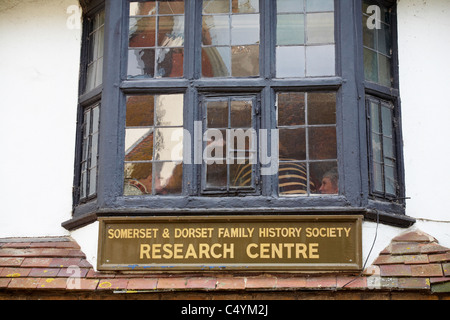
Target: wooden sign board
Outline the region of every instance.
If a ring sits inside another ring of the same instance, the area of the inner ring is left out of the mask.
[[[237,216],[215,217],[167,217],[145,218],[100,218],[98,269],[104,271],[209,271],[224,270],[275,271],[329,271],[344,270],[353,271],[362,269],[362,216],[348,215],[350,216],[335,215],[337,216]]]

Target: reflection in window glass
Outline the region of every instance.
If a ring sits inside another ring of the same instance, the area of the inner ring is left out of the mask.
[[[390,9],[384,6],[380,5],[378,1],[364,0],[363,3],[363,34],[364,56],[364,62],[365,80],[385,86],[390,87],[392,86],[392,76],[391,72],[392,64],[392,37],[391,14]],[[380,15],[368,8],[373,5],[376,5],[379,10]]]
[[[335,37],[334,0],[305,0],[301,1],[285,0],[277,0],[277,9],[276,74],[277,78],[309,77],[332,76],[336,74],[335,69]]]
[[[259,76],[260,28],[259,0],[204,0],[203,5],[202,28],[202,77],[248,77]]]
[[[127,97],[125,149],[124,192],[124,196],[145,195],[178,195],[182,194],[183,156],[183,103],[184,95],[179,94],[171,95],[131,95]]]
[[[86,77],[85,92],[89,92],[102,84],[103,80],[103,65],[104,43],[104,34],[105,12],[101,11],[102,12],[97,13],[93,18],[89,20],[89,26],[88,49],[89,49],[88,56],[87,74]]]
[[[174,78],[183,76],[185,19],[184,14],[184,1],[179,0],[175,1],[162,1],[130,2],[129,34],[128,67],[127,73],[129,78]]]
[[[337,151],[336,120],[336,94],[332,92],[303,92],[293,93],[286,92],[277,94],[278,125],[279,131],[279,195],[284,196],[292,196],[320,194],[338,194]]]

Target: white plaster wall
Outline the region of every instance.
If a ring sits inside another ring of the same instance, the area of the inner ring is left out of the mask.
[[[417,227],[437,238],[442,244],[450,247],[450,207],[448,203],[450,189],[449,185],[450,177],[450,133],[449,129],[450,109],[450,100],[448,95],[450,88],[450,0],[435,0],[431,1],[417,0],[398,0],[400,84],[402,103],[404,146],[407,196],[412,198],[407,203],[407,214],[418,219]]]
[[[450,170],[449,166],[450,154],[450,133],[448,129],[450,116],[450,100],[448,96],[450,88],[450,1],[446,0],[425,1],[421,0],[400,0],[398,7],[399,33],[400,86],[402,102],[404,146],[407,194],[411,199],[408,203],[408,215],[419,218],[426,218],[436,220],[450,220],[450,208],[447,203],[449,192]]]
[[[72,16],[66,12],[69,7],[78,4],[76,0],[49,1],[45,0],[0,0],[0,154],[0,237],[32,237],[64,235],[68,233],[59,225],[71,217],[71,192],[73,181],[73,172],[78,80],[81,30],[67,27],[67,19]]]

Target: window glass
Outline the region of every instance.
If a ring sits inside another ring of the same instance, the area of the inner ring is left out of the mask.
[[[385,86],[392,87],[392,76],[391,72],[392,66],[392,37],[391,12],[389,8],[381,5],[377,2],[368,0],[363,0],[363,34],[364,56],[364,60],[365,80]]]
[[[225,192],[255,191],[255,177],[256,153],[255,106],[255,97],[225,96],[222,97],[206,97],[204,101],[204,111],[206,115],[204,138],[205,142],[204,149],[205,154],[203,172],[203,192]]]
[[[260,25],[259,0],[204,0],[203,5],[202,28],[202,76],[206,78],[215,77],[250,77],[259,76],[260,72],[259,62],[260,44]]]
[[[89,20],[88,53],[88,60],[85,89],[85,92],[89,92],[102,84],[103,80],[103,66],[104,44],[104,34],[105,13],[106,12],[102,11],[94,15],[94,17]]]
[[[278,125],[279,131],[279,195],[284,196],[292,196],[322,194],[338,194],[337,151],[336,120],[336,92],[303,92],[295,93],[283,92],[277,94]]]
[[[179,94],[171,95],[128,95],[127,100],[126,133],[125,140],[125,153],[124,196],[147,195],[178,195],[182,193],[183,157],[183,115],[184,95]]]
[[[97,177],[99,136],[100,106],[98,104],[91,107],[86,108],[84,112],[83,123],[82,157],[81,162],[80,198],[81,201],[95,196],[97,192]]]
[[[130,2],[128,66],[127,73],[129,78],[175,78],[183,76],[184,52],[184,31],[185,33],[184,1],[179,0],[175,1],[162,1]]]
[[[370,97],[368,99],[368,113],[370,117],[371,147],[372,193],[384,196],[395,196],[397,193],[397,179],[396,158],[394,134],[394,117],[393,113],[394,107],[392,103]]]
[[[276,55],[276,74],[278,78],[309,77],[332,76],[336,74],[335,69],[335,33],[334,2],[328,0],[324,1],[310,0],[299,1],[285,0],[277,0]]]

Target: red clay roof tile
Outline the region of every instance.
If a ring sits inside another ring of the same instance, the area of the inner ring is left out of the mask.
[[[96,272],[88,261],[76,242],[70,239],[39,239],[35,241],[27,239],[0,240],[0,289],[19,289],[89,291],[135,291],[214,290],[218,291],[237,290],[367,290],[379,289],[384,290],[432,290],[433,286],[440,285],[436,290],[446,290],[446,283],[450,282],[450,250],[438,244],[436,239],[420,231],[410,231],[393,239],[391,243],[362,275],[347,275],[339,273],[313,276],[304,274],[248,276],[229,274],[190,274],[169,276],[158,274],[129,274],[110,272]]]

